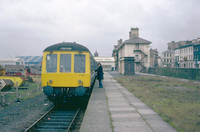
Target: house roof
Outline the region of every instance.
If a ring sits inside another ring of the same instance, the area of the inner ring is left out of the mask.
[[[191,45],[187,45],[179,47],[178,49],[180,49],[188,47],[194,46],[194,44],[189,44]]]
[[[200,43],[200,41],[197,41],[192,44],[199,45]]]
[[[150,44],[151,42],[147,40],[143,39],[139,37],[133,37],[129,39],[124,41],[123,43],[125,44],[126,43],[135,43],[133,44],[137,43]]]
[[[151,42],[147,40],[143,39],[139,37],[133,37],[129,39],[124,41],[124,42],[117,47],[117,51],[118,50],[125,44],[150,44]]]
[[[172,50],[167,50],[163,52],[161,53],[163,54],[172,54],[176,53]]]

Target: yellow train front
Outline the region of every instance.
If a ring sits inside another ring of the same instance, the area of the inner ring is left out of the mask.
[[[58,104],[60,102],[66,102],[72,99],[73,98],[82,97],[86,95],[90,95],[92,89],[92,85],[94,84],[96,76],[96,73],[93,71],[97,68],[97,64],[90,52],[87,48],[77,43],[63,42],[64,43],[55,44],[46,48],[43,52],[42,73],[42,81],[43,91],[50,101],[54,102],[54,104]]]

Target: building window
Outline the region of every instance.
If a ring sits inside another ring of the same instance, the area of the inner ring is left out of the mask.
[[[139,43],[137,43],[136,46],[136,50],[139,50]]]

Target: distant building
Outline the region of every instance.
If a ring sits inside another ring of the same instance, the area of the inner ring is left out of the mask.
[[[118,41],[117,45],[114,45],[113,54],[112,52],[112,57],[114,57],[115,63],[115,70],[118,71],[119,71],[118,68],[119,70],[118,60],[119,62],[118,51],[118,46],[122,44],[122,39],[118,40]]]
[[[180,41],[178,42],[172,41],[168,43],[168,48],[169,50],[173,50],[173,51],[178,48],[188,45],[189,45],[193,42],[191,41],[187,40],[189,41]]]
[[[161,58],[158,54],[158,53],[157,49],[150,49],[150,67],[157,67],[161,66]]]
[[[180,63],[179,61],[179,67],[182,68],[194,68],[193,53],[194,55],[193,46],[194,46],[192,43],[191,45],[187,45],[179,48],[180,52],[179,55],[179,59]]]
[[[94,54],[94,57],[98,57],[98,53],[97,50]]]
[[[18,56],[15,58],[18,58],[17,62],[16,60],[16,65],[24,65],[26,67],[41,67],[41,63],[43,58],[43,56]]]
[[[7,77],[8,76],[24,76],[25,74],[25,70],[24,65],[6,65],[5,68]]]
[[[174,58],[175,56],[174,61],[174,67],[177,67],[178,69],[180,61],[179,59],[180,53],[180,49],[176,49],[175,52],[175,54]]]
[[[174,60],[175,52],[172,50],[167,50],[163,52],[162,55],[162,66],[165,67],[174,67]]]
[[[26,69],[30,71],[31,73],[40,74],[41,72],[41,66],[42,58],[44,57],[40,56],[18,56],[15,58],[8,58],[0,59],[0,65],[5,67],[6,69],[6,74],[12,75],[16,75],[20,76],[21,75],[25,75],[25,71],[24,70]]]
[[[135,62],[134,65],[134,69],[131,70],[134,70],[136,72],[146,72],[146,71],[150,66],[150,46],[151,42],[147,40],[143,39],[139,37],[139,28],[131,28],[131,30],[129,33],[129,39],[122,42],[122,39],[119,40],[117,45],[114,46],[113,54],[112,55],[115,59],[116,63],[115,65],[119,72],[123,74],[124,74],[124,69],[123,71],[125,65],[123,65],[123,61],[127,59],[124,58],[129,57],[134,57]]]
[[[16,65],[16,62],[20,59],[18,58],[1,58],[0,60],[0,64],[1,66],[12,65]]]
[[[102,66],[104,71],[115,71],[115,62],[114,57],[94,57],[97,62],[100,63],[101,63]]]
[[[196,68],[200,68],[200,41],[196,41],[198,42],[194,42],[194,49],[193,47],[194,51],[194,67]]]
[[[200,56],[200,38],[198,38],[196,39],[184,41],[175,42],[173,41],[169,43],[168,44],[168,50],[164,52],[163,53],[163,59],[162,57],[163,66],[182,68],[200,68],[200,60],[199,62]],[[171,53],[171,57],[170,55]],[[174,57],[173,55],[174,53]],[[173,61],[175,62],[172,62]]]

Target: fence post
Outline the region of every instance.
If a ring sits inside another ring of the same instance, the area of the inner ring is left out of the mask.
[[[40,85],[39,78],[38,76],[38,81],[37,86],[38,84],[38,91],[40,88],[39,83]]]
[[[16,82],[16,96],[18,99],[18,82]]]
[[[0,84],[0,103],[3,107],[5,104],[5,97],[4,96],[6,95],[3,95],[1,90],[3,87],[4,86]]]
[[[1,90],[3,86],[0,84],[0,102],[2,106],[2,101]]]
[[[16,93],[17,101],[15,102],[20,102],[19,98],[18,89],[18,82],[16,82]]]
[[[3,106],[4,106],[6,101],[5,100],[5,95],[4,95],[0,98],[2,99],[1,104]]]

